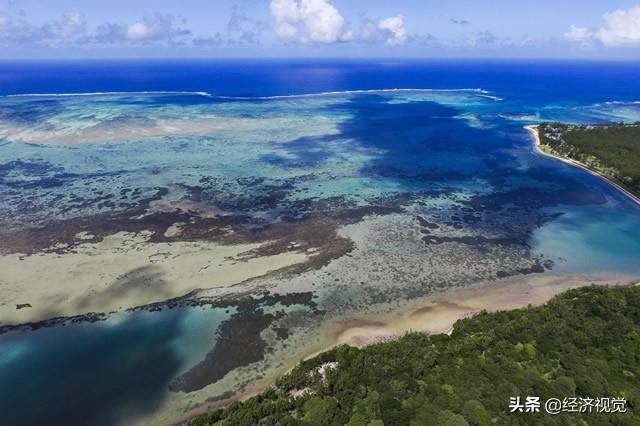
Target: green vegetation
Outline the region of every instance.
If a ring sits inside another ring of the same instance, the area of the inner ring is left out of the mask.
[[[485,425],[498,424],[521,425],[598,425],[603,424],[640,425],[640,286],[624,286],[609,288],[593,286],[568,291],[542,306],[496,313],[481,313],[471,318],[457,321],[451,335],[409,334],[398,340],[369,346],[362,349],[342,346],[300,363],[292,372],[279,379],[274,388],[244,402],[236,402],[225,408],[202,416],[193,421],[193,425],[438,425]],[[539,396],[541,401],[554,397],[625,397],[628,411],[624,414],[566,413],[555,416],[544,413],[509,413],[509,399],[516,396]],[[326,368],[324,378],[318,367],[335,361],[335,368]],[[296,398],[289,396],[292,390],[308,390]]]
[[[552,123],[539,125],[539,135],[542,147],[546,151],[556,155],[573,159],[618,182],[635,194],[640,196],[640,124],[630,125],[580,126]]]

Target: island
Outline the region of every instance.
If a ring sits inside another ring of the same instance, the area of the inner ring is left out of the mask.
[[[272,388],[254,397],[202,415],[191,422],[191,426],[261,424],[268,425],[421,425],[576,424],[599,421],[593,424],[638,424],[640,420],[640,366],[638,351],[640,343],[640,285],[621,285],[609,287],[592,286],[569,290],[542,306],[492,313],[483,312],[456,322],[451,333],[433,335],[410,333],[399,339],[359,348],[343,345],[302,362],[288,374],[280,378]],[[545,401],[554,398],[578,404],[588,401],[595,406],[581,411],[565,411],[554,417],[544,411]],[[513,402],[527,397],[540,398],[540,410],[528,411]],[[594,407],[605,401],[609,404],[609,412]],[[618,405],[613,412],[613,401]]]
[[[567,161],[584,168],[605,178],[637,201],[640,194],[640,123],[632,124],[597,125],[575,125],[556,123],[544,123],[537,126],[526,126],[529,130],[533,132],[536,138],[536,146],[541,153]]]

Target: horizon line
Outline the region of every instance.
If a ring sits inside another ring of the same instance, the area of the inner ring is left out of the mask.
[[[113,56],[109,57],[60,57],[56,58],[48,57],[12,57],[0,58],[0,63],[13,62],[93,62],[108,61],[147,62],[170,61],[277,61],[339,61],[348,62],[379,61],[390,62],[397,61],[430,62],[462,61],[475,62],[482,61],[505,62],[545,61],[552,62],[613,62],[640,63],[640,58],[599,58],[595,57],[569,58],[535,56],[529,57],[503,57],[499,56],[473,57],[442,56],[434,57],[403,56],[393,57],[378,56],[362,57],[330,56],[297,56],[293,57],[281,56],[224,56],[220,57],[200,56],[163,56],[142,58],[138,57]]]

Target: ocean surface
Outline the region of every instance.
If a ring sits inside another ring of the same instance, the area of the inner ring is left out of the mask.
[[[223,345],[229,335],[247,336],[257,355],[237,365],[244,368],[286,353],[296,335],[315,327],[302,319],[313,311],[314,322],[384,303],[411,300],[437,290],[520,274],[583,274],[640,277],[640,205],[598,177],[535,152],[532,137],[523,126],[542,122],[603,123],[640,121],[640,63],[536,61],[235,61],[59,62],[0,62],[0,198],[1,254],[5,256],[74,256],[83,246],[77,235],[84,233],[92,243],[117,232],[148,232],[148,244],[213,242],[225,244],[287,242],[268,246],[271,254],[316,250],[326,261],[307,264],[284,275],[261,277],[242,288],[253,302],[225,301],[209,306],[194,304],[151,310],[119,311],[94,322],[61,320],[35,330],[7,328],[0,336],[0,424],[125,424],[149,421],[179,395],[180,416],[198,402],[239,390],[221,379],[237,366],[228,360],[238,355]],[[185,210],[170,220],[149,209],[157,203],[186,203],[216,214],[211,217]],[[0,271],[0,308],[31,302],[11,296],[12,278]],[[241,386],[249,386],[263,371],[245,371]],[[132,290],[123,286],[106,294],[112,299]],[[177,222],[183,233],[160,233]],[[337,247],[349,240],[355,244],[342,252]],[[273,331],[273,345],[263,336]],[[0,325],[14,322],[0,317]],[[279,298],[296,295],[294,301]]]

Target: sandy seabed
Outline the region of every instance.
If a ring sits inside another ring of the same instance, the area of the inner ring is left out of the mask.
[[[540,305],[566,290],[592,284],[601,285],[618,285],[639,283],[637,277],[622,275],[558,275],[547,274],[536,276],[527,275],[477,283],[467,287],[448,290],[408,302],[399,306],[395,303],[381,304],[365,314],[357,313],[342,315],[329,320],[314,331],[298,337],[296,349],[290,348],[286,351],[276,350],[272,357],[280,357],[279,363],[265,363],[261,379],[254,381],[244,391],[229,398],[212,401],[210,397],[226,387],[232,382],[249,373],[240,369],[231,373],[221,381],[199,391],[188,394],[172,394],[162,410],[151,417],[142,420],[140,424],[184,424],[191,418],[214,408],[226,405],[233,401],[246,399],[259,393],[272,385],[276,378],[293,368],[300,360],[314,356],[337,345],[344,344],[360,347],[398,338],[408,332],[422,332],[434,334],[451,332],[456,321],[460,319],[470,317],[481,311],[500,311]],[[182,413],[181,417],[176,418],[176,413]]]
[[[327,332],[327,339],[334,344],[347,344],[360,347],[386,340],[397,338],[410,331],[424,332],[429,334],[450,333],[455,322],[460,319],[470,317],[481,311],[497,311],[508,310],[543,304],[558,294],[570,289],[592,284],[603,285],[635,284],[637,278],[626,276],[584,276],[580,275],[562,276],[550,275],[514,277],[496,281],[479,283],[465,288],[454,289],[413,301],[403,309],[384,315],[370,315],[359,318],[340,320],[329,326]]]
[[[19,254],[0,256],[0,322],[5,325],[39,321],[59,316],[69,316],[85,314],[89,312],[112,312],[164,301],[185,295],[195,290],[205,288],[215,288],[223,295],[225,288],[287,266],[303,262],[308,256],[301,252],[287,252],[270,256],[245,259],[242,254],[259,248],[261,244],[222,245],[208,242],[187,242],[149,243],[144,233],[136,234],[121,232],[105,238],[102,242],[81,244],[69,253],[44,252],[27,256]],[[15,309],[18,304],[30,304],[29,308]]]

